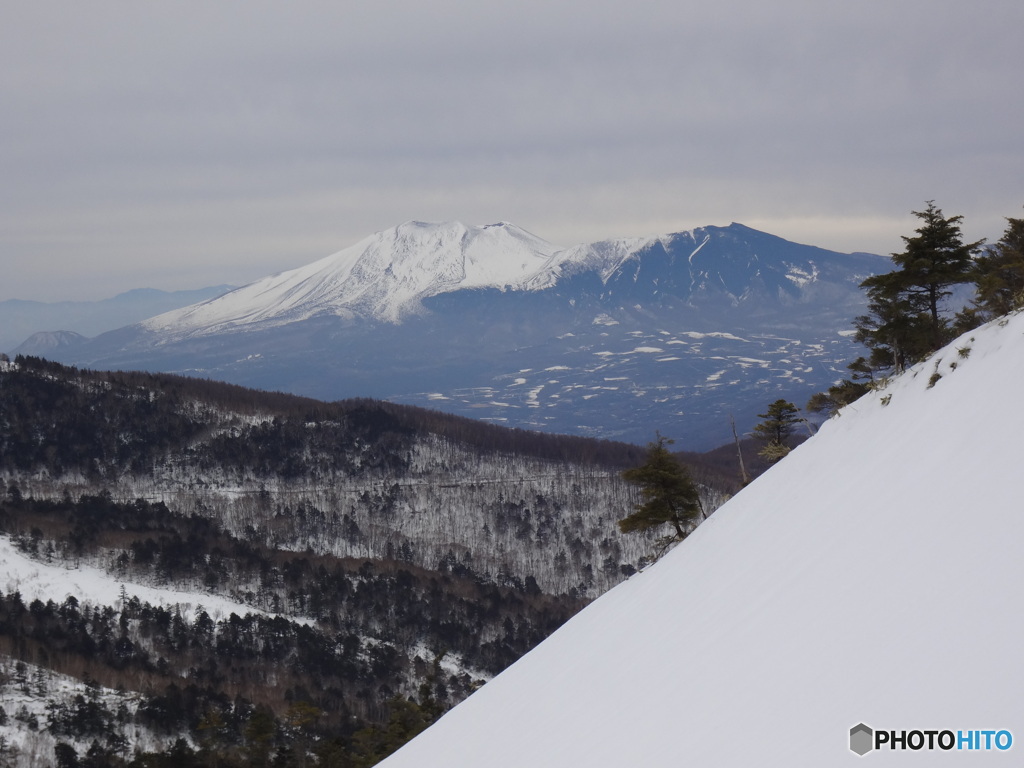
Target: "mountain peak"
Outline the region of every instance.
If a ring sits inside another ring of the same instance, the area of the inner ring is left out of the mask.
[[[421,222],[408,222],[393,229],[382,232],[369,239],[377,245],[365,250],[363,260],[376,266],[387,263],[395,270],[404,269],[403,280],[419,298],[454,289],[481,287],[518,287],[540,270],[546,268],[558,248],[521,228],[506,222],[484,225],[466,225],[460,222],[425,223]]]
[[[73,347],[79,345],[85,341],[86,337],[74,331],[59,330],[39,332],[33,334],[14,350],[15,355],[21,354],[43,356],[51,354],[57,349]]]
[[[179,336],[204,335],[242,327],[283,325],[321,315],[332,315],[348,318],[358,317],[394,323],[422,311],[421,300],[441,293],[468,288],[523,288],[535,283],[536,274],[548,269],[559,248],[508,222],[479,226],[450,222],[434,223],[410,221],[370,236],[352,246],[306,266],[264,278],[211,301],[151,318],[142,325],[152,331],[166,331]]]

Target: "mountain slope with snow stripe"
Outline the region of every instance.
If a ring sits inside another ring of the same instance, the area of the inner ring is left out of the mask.
[[[265,612],[216,595],[196,593],[178,589],[137,584],[112,577],[99,568],[87,565],[71,566],[65,563],[47,563],[28,557],[17,549],[8,536],[0,536],[0,587],[5,593],[19,592],[25,605],[37,599],[43,602],[51,600],[61,605],[69,596],[79,601],[102,605],[116,605],[123,591],[130,597],[137,597],[144,602],[169,608],[177,608],[185,616],[191,619],[201,606],[213,617]]]
[[[1024,376],[1024,313],[973,331],[878,391],[853,404],[777,466],[746,488],[659,563],[600,598],[545,642],[383,764],[388,768],[429,765],[476,766],[744,766],[845,765],[858,758],[848,749],[848,729],[862,721],[877,729],[1010,729],[1017,740],[1024,739],[1024,701],[1019,692],[1024,670],[1018,642],[1024,628],[1024,559],[1019,477],[1024,416],[1018,397]],[[929,764],[978,764],[978,756],[936,750],[927,756]],[[907,753],[884,750],[866,757],[879,765],[906,764]]]

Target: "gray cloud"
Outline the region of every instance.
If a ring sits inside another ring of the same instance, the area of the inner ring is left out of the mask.
[[[60,3],[8,6],[0,36],[0,251],[5,273],[0,298],[98,297],[141,285],[175,288],[249,279],[317,259],[370,233],[409,219],[511,220],[557,243],[662,232],[737,220],[797,240],[842,250],[897,251],[927,198],[964,217],[968,236],[998,238],[1006,216],[1021,216],[1024,107],[1016,95],[1024,58],[1018,39],[1024,11],[1012,0],[981,0],[968,6],[944,0],[727,2],[689,6],[650,2],[413,2],[183,3],[170,6]]]

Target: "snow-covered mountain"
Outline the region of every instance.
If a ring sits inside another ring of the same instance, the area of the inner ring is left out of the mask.
[[[423,299],[467,290],[542,291],[579,274],[596,275],[607,294],[632,286],[632,292],[645,299],[652,289],[691,298],[700,293],[725,291],[734,303],[751,297],[759,288],[801,299],[801,289],[822,282],[819,266],[793,254],[761,254],[736,246],[747,229],[735,224],[728,228],[734,247],[725,259],[714,247],[700,253],[716,236],[720,238],[719,228],[706,228],[665,236],[610,240],[562,249],[508,222],[472,227],[458,222],[431,223],[411,221],[369,237],[329,257],[300,268],[276,274],[200,304],[171,311],[142,322],[142,328],[163,335],[162,343],[188,337],[285,325],[324,315],[396,323],[426,312]]]
[[[520,290],[547,286],[552,282],[550,267],[557,247],[509,223],[470,227],[457,222],[437,224],[412,221],[371,236],[331,256],[308,265],[261,279],[219,298],[160,315],[142,323],[144,328],[172,339],[289,324],[324,315],[399,323],[410,315],[423,313],[421,300],[438,294],[468,289],[489,288]]]
[[[846,765],[859,758],[851,749],[850,729],[873,731],[857,748],[880,745],[863,759],[879,764],[1004,765],[1020,748],[1024,733],[1023,662],[1018,643],[1024,628],[1024,558],[1019,476],[1024,415],[1019,396],[1024,375],[1024,313],[973,330],[921,364],[845,409],[815,436],[730,501],[663,560],[604,595],[536,649],[383,764],[388,768],[433,765],[543,768],[547,766],[664,766],[773,767]],[[877,731],[896,732],[888,742],[910,746],[896,750],[876,738]]]
[[[327,399],[366,396],[431,407],[511,426],[647,442],[657,430],[681,438],[686,448],[707,450],[730,440],[729,415],[748,430],[765,403],[782,396],[800,403],[840,378],[855,352],[849,333],[851,319],[864,310],[862,279],[892,266],[888,259],[867,254],[840,254],[792,242],[736,224],[654,237],[613,240],[561,249],[510,224],[475,226],[410,222],[370,237],[324,260],[264,279],[212,300],[170,312],[49,355],[60,361],[95,368],[130,368],[184,373]]]
[[[34,355],[45,357],[50,356],[56,350],[72,347],[87,341],[87,337],[77,332],[60,330],[61,331],[41,331],[34,333],[14,350],[15,355],[20,354]]]

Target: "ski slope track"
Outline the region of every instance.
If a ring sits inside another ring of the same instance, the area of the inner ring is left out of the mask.
[[[1019,403],[1024,371],[1024,313],[969,332],[936,355],[845,409],[787,458],[737,495],[662,560],[600,598],[551,637],[383,764],[387,768],[440,765],[500,768],[714,766],[1019,765],[1024,744],[1024,659],[1019,648],[1024,626],[1024,518],[1020,490],[1024,410]],[[860,758],[849,749],[849,730],[861,722],[879,730],[1007,729],[1015,741],[1008,751],[875,750]]]

